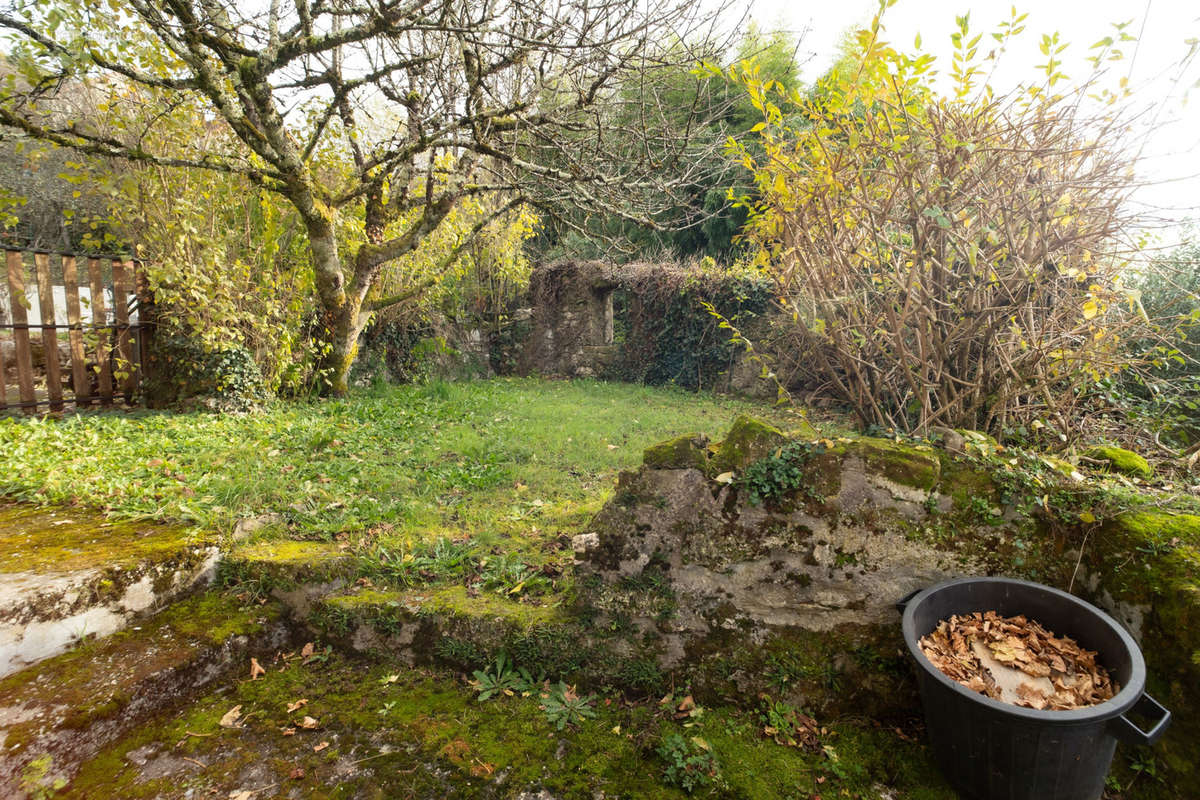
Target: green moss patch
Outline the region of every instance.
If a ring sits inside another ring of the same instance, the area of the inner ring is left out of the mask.
[[[484,592],[472,597],[464,586],[454,585],[434,590],[424,607],[435,612],[459,616],[473,616],[490,618],[525,629],[538,625],[554,624],[565,621],[565,616],[560,606],[556,604],[542,605],[531,602],[527,603],[511,601],[495,593]]]
[[[690,433],[647,447],[643,454],[643,462],[645,466],[657,469],[684,469],[691,468],[703,471],[708,467],[707,440],[702,434]]]
[[[279,615],[276,605],[246,606],[230,596],[212,591],[184,600],[160,614],[99,641],[89,641],[68,652],[0,680],[0,707],[41,709],[43,715],[8,728],[5,745],[12,752],[17,752],[38,733],[54,726],[81,730],[103,719],[119,717],[130,700],[137,696],[147,679],[168,669],[184,667],[208,649],[223,645],[230,637],[258,633],[266,619]]]
[[[334,637],[346,637],[364,624],[385,636],[399,633],[406,628],[412,630],[407,640],[421,660],[428,660],[434,655],[429,645],[450,637],[470,645],[478,652],[494,652],[506,638],[542,626],[554,626],[567,620],[559,605],[542,605],[513,601],[494,593],[480,593],[472,597],[464,586],[452,585],[421,589],[395,590],[361,586],[349,592],[327,596],[319,601],[309,620],[320,631]]]
[[[743,414],[737,417],[725,438],[717,445],[712,468],[717,472],[740,471],[750,464],[769,455],[788,442],[787,437],[777,428],[763,421]]]
[[[510,798],[544,791],[561,800],[590,800],[596,796],[682,800],[689,795],[663,782],[668,765],[658,751],[664,739],[676,733],[710,748],[719,767],[720,779],[698,790],[692,797],[752,797],[758,800],[782,800],[816,795],[881,800],[952,800],[909,724],[902,731],[823,718],[821,748],[810,751],[780,745],[764,735],[760,710],[716,706],[676,719],[676,702],[626,702],[605,695],[590,700],[593,716],[559,730],[541,709],[538,696],[502,696],[485,702],[446,673],[411,670],[390,662],[367,662],[334,657],[319,663],[300,664],[299,659],[270,664],[266,675],[202,697],[188,707],[130,735],[85,764],[62,797],[178,797],[188,788],[197,796],[224,796],[271,785],[268,795],[316,797]],[[244,727],[223,729],[217,722],[233,706],[240,705]],[[307,730],[297,725],[307,715],[317,726]],[[303,698],[304,705],[289,713],[288,707]]]
[[[1112,470],[1128,475],[1149,479],[1153,477],[1153,471],[1146,459],[1135,452],[1114,446],[1096,446],[1088,449],[1085,453],[1087,457],[1107,463]]]
[[[238,546],[225,557],[222,567],[226,574],[240,581],[258,581],[271,586],[288,587],[305,583],[320,583],[353,576],[356,566],[355,558],[335,543],[281,539],[274,539]]]
[[[184,528],[144,522],[112,521],[86,509],[44,509],[18,504],[0,505],[0,572],[61,572],[87,569],[128,568],[146,563],[169,560],[192,547],[208,542]]]
[[[847,446],[847,453],[862,457],[869,469],[896,483],[929,491],[937,485],[940,476],[941,462],[933,450],[927,447],[900,443],[884,439],[865,437],[855,440]]]

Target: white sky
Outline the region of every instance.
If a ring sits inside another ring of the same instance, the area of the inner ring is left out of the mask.
[[[1140,40],[1124,44],[1126,59],[1112,68],[1129,77],[1137,108],[1153,108],[1140,171],[1146,184],[1135,192],[1135,201],[1165,221],[1200,220],[1200,86],[1200,57],[1193,60],[1182,81],[1174,81],[1190,37],[1200,37],[1200,1],[1187,0],[1041,0],[1037,3],[1016,1],[1017,13],[1028,13],[1022,48],[1009,48],[992,82],[998,90],[1035,77],[1034,65],[1045,62],[1037,48],[1042,34],[1058,31],[1071,46],[1062,56],[1068,76],[1082,79],[1092,66],[1083,61],[1093,43],[1112,33],[1111,23],[1133,21],[1127,29]],[[808,60],[803,76],[809,81],[819,76],[831,63],[843,30],[867,27],[878,6],[877,0],[751,0],[750,16],[766,29],[781,28],[802,34],[800,61]],[[1008,0],[901,0],[884,14],[884,39],[903,50],[912,51],[915,36],[920,32],[923,50],[937,55],[943,70],[948,72],[955,17],[969,12],[972,31],[984,34],[979,53],[988,52],[989,33],[1010,16],[1012,5]],[[1174,239],[1178,231],[1162,231],[1165,238]]]

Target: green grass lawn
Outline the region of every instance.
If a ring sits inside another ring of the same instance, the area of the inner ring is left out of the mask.
[[[638,465],[643,447],[681,432],[700,431],[719,438],[739,411],[770,417],[786,427],[794,412],[775,411],[766,405],[670,389],[588,381],[552,382],[534,379],[501,379],[477,382],[394,387],[354,393],[344,400],[277,404],[246,416],[159,412],[79,414],[56,419],[0,419],[0,493],[33,502],[94,505],[114,516],[181,521],[219,532],[229,532],[239,518],[278,513],[290,535],[309,539],[381,528],[391,536],[424,541],[468,536],[484,546],[580,526],[605,501],[617,470]]]

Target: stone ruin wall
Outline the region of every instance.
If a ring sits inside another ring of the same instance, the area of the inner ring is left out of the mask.
[[[539,374],[546,377],[567,378],[604,377],[619,373],[622,359],[626,357],[622,343],[615,341],[614,295],[620,291],[630,292],[630,306],[640,302],[636,286],[653,273],[681,270],[676,264],[639,262],[617,265],[601,261],[560,261],[536,268],[530,278],[528,319],[530,327],[518,366],[521,375]],[[768,397],[776,396],[776,386],[760,377],[761,367],[738,352],[719,388],[741,394]]]
[[[531,275],[529,295],[531,302],[531,326],[519,367],[521,374],[537,373],[549,377],[593,377],[603,373],[619,355],[619,345],[614,343],[614,316],[613,295],[622,285],[622,277],[632,268],[617,266],[598,261],[566,261],[540,267]]]

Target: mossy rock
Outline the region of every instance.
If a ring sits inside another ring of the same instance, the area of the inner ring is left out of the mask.
[[[1094,446],[1085,452],[1086,456],[1093,459],[1107,462],[1112,470],[1128,475],[1148,479],[1153,478],[1153,471],[1146,459],[1135,452],[1114,446]]]
[[[767,423],[746,415],[740,415],[735,420],[725,439],[718,444],[712,465],[714,470],[719,473],[730,471],[739,472],[752,463],[767,456],[788,442],[783,432]]]
[[[336,543],[281,539],[260,541],[236,547],[222,562],[221,569],[227,583],[256,581],[265,588],[290,588],[307,583],[324,583],[353,577],[356,565],[353,557],[339,548]]]
[[[643,455],[644,466],[657,469],[684,469],[693,468],[703,471],[708,467],[707,437],[699,433],[688,433],[646,448]]]
[[[420,589],[399,590],[361,587],[345,593],[327,596],[319,601],[309,618],[310,624],[325,635],[340,639],[352,638],[355,648],[371,650],[388,649],[393,645],[410,650],[415,661],[429,662],[434,654],[434,644],[447,636],[469,643],[485,653],[495,651],[508,636],[564,622],[565,618],[559,606],[519,603],[493,593],[482,593],[472,598],[464,586],[453,585]],[[364,628],[381,637],[398,636],[395,642],[361,636]]]
[[[0,572],[62,572],[87,569],[135,569],[145,565],[177,560],[192,548],[210,544],[212,539],[180,526],[167,526],[155,523],[108,520],[94,512],[81,509],[40,508],[21,504],[0,504]]]
[[[87,640],[74,649],[0,679],[0,708],[21,710],[16,716],[0,721],[0,738],[5,756],[0,759],[0,797],[25,797],[23,793],[13,791],[13,781],[20,782],[22,766],[48,755],[70,775],[73,765],[124,732],[132,730],[157,714],[171,711],[191,691],[207,685],[224,686],[231,671],[241,672],[251,651],[260,656],[277,650],[288,641],[277,604],[245,603],[228,594],[210,591],[190,597],[152,617],[100,640]]]
[[[1141,641],[1149,675],[1149,690],[1173,711],[1175,722],[1154,750],[1166,765],[1167,784],[1183,785],[1199,777],[1200,759],[1200,645],[1200,515],[1152,511],[1130,511],[1107,521],[1095,541],[1099,554],[1088,554],[1095,570],[1101,575],[1101,585],[1119,600],[1146,608]],[[1147,792],[1149,798],[1182,796]]]
[[[898,484],[930,491],[937,485],[941,472],[941,462],[932,448],[900,443],[885,439],[865,437],[848,444],[846,451],[848,455],[856,455],[862,458],[870,470]]]
[[[979,497],[985,498],[989,503],[998,502],[996,482],[992,474],[986,470],[974,466],[967,460],[955,458],[947,454],[941,457],[940,482],[938,488],[939,492],[952,498],[955,508],[960,510],[968,507],[974,498]]]

